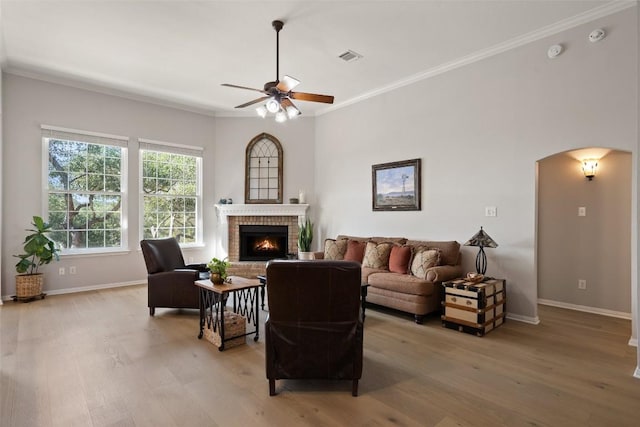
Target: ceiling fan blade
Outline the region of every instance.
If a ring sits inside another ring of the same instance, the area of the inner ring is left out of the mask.
[[[266,96],[248,102],[237,106],[234,108],[242,108],[258,103],[266,100],[270,98],[270,96]]]
[[[290,98],[298,100],[306,101],[319,102],[325,103],[332,104],[334,100],[334,96],[315,94],[299,92],[290,92],[289,94]]]
[[[281,81],[280,81],[276,87],[279,91],[284,92],[288,92],[295,88],[299,83],[300,85],[300,81],[290,76],[286,75],[285,75]]]
[[[220,85],[234,88],[244,89],[248,90],[255,91],[262,93],[269,94],[263,90],[259,89],[252,88],[243,86],[236,85],[224,83]]]

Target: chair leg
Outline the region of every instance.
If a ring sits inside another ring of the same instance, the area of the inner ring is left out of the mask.
[[[155,307],[149,307],[149,312],[150,316],[154,316],[155,312]]]
[[[269,379],[269,395],[272,396],[276,395],[275,386],[275,379]]]
[[[358,385],[359,381],[358,379],[354,379],[352,383],[352,396],[357,397],[358,395]]]
[[[424,315],[417,315],[416,313],[415,318],[415,323],[418,324],[423,324]]]

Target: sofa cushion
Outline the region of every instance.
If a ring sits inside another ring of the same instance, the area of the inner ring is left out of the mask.
[[[349,239],[347,242],[347,247],[346,252],[343,259],[346,261],[355,261],[361,263],[363,262],[364,254],[366,246],[366,241],[360,241]]]
[[[361,270],[361,282],[364,286],[364,284],[368,284],[368,278],[371,274],[378,273],[388,273],[389,271],[385,269],[378,269],[366,267],[362,267]]]
[[[416,247],[423,246],[431,248],[436,248],[441,250],[441,258],[440,265],[458,265],[460,262],[460,244],[456,241],[428,241],[408,240],[406,244]]]
[[[432,282],[413,276],[405,274],[386,272],[369,273],[368,280],[368,284],[373,288],[380,288],[406,294],[419,295],[432,295],[434,292],[435,286]]]
[[[398,245],[394,245],[391,250],[389,260],[389,271],[397,273],[406,274],[408,273],[411,259],[413,252],[413,247],[404,245],[402,246]]]
[[[439,265],[441,251],[438,249],[421,246],[417,248],[416,247],[411,265],[411,274],[420,279],[425,279],[427,275],[427,270],[432,267]]]
[[[388,269],[390,253],[395,243],[387,242],[381,243],[367,242],[364,257],[362,262],[362,266],[365,267],[383,269]]]
[[[331,260],[343,260],[347,249],[347,239],[334,240],[336,239],[326,239],[324,247],[324,259]]]

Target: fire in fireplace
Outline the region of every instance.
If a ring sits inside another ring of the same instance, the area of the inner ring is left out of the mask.
[[[288,250],[288,226],[256,225],[239,225],[239,261],[266,261],[279,258],[286,258]]]

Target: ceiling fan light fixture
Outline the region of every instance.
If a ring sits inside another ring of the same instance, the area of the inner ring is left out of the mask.
[[[293,119],[300,115],[301,113],[295,106],[291,105],[290,105],[286,107],[286,113],[289,119]]]
[[[268,112],[273,113],[277,113],[280,109],[280,104],[276,98],[272,96],[265,104],[265,106]]]
[[[259,89],[227,83],[223,83],[222,86],[253,91],[261,93],[263,96],[248,102],[236,106],[235,108],[243,108],[260,103],[261,105],[255,110],[260,117],[265,118],[269,113],[274,114],[277,122],[283,122],[301,115],[301,111],[294,105],[291,100],[316,102],[332,104],[334,100],[334,96],[302,92],[295,92],[292,90],[300,84],[299,80],[285,74],[280,80],[279,65],[279,33],[282,29],[284,24],[282,21],[276,20],[271,23],[276,33],[276,76],[275,80],[265,83],[263,89]]]
[[[279,123],[285,122],[287,119],[287,115],[282,109],[275,114],[275,121]]]
[[[255,109],[260,117],[265,118],[268,112],[265,106],[262,105]]]

